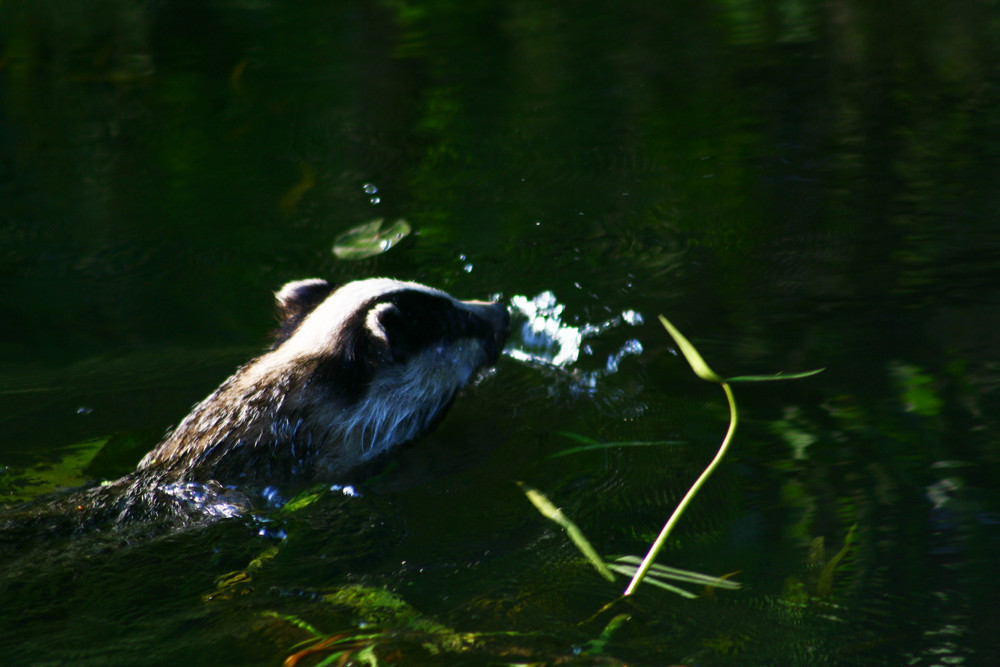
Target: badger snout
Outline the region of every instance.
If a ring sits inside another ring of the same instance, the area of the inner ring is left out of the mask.
[[[498,301],[487,302],[483,301],[464,301],[463,303],[481,320],[485,323],[487,330],[484,339],[484,348],[487,354],[487,360],[485,365],[492,365],[496,363],[510,333],[510,314],[506,306]]]

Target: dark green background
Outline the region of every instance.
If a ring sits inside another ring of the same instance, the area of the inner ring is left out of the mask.
[[[694,379],[655,321],[663,312],[689,336],[716,370],[727,375],[828,368],[817,378],[786,384],[736,387],[745,418],[731,457],[692,508],[661,561],[710,573],[739,572],[743,591],[692,602],[646,589],[606,653],[630,664],[934,665],[948,659],[981,665],[1000,660],[994,629],[1000,523],[997,368],[1000,357],[1000,9],[995,1],[911,2],[714,0],[709,2],[171,2],[3,0],[0,9],[0,462],[3,492],[20,498],[32,471],[66,460],[69,445],[114,435],[132,446],[105,459],[102,476],[121,474],[201,397],[264,346],[271,320],[271,293],[289,279],[320,276],[339,281],[378,274],[423,281],[465,298],[556,293],[570,323],[599,323],[629,308],[643,313],[646,325],[599,335],[576,370],[596,370],[629,337],[645,348],[587,393],[562,376],[502,360],[496,374],[458,403],[450,419],[354,501],[329,503],[300,524],[263,580],[238,604],[206,604],[216,577],[240,568],[272,542],[236,525],[175,536],[125,550],[80,549],[66,562],[10,565],[4,577],[0,639],[11,664],[277,663],[300,637],[253,632],[264,609],[299,615],[331,634],[351,625],[308,596],[354,582],[393,590],[428,616],[461,630],[534,632],[514,640],[545,655],[565,655],[597,635],[603,623],[578,626],[618,592],[581,564],[573,547],[527,503],[513,482],[524,480],[552,495],[604,554],[642,552],[725,431],[722,393]],[[416,233],[383,256],[358,262],[338,262],[329,250],[340,232],[377,217],[408,219]],[[683,440],[684,445],[547,459],[571,443],[560,430],[603,440]],[[826,596],[817,592],[817,578],[854,524],[858,535]]]

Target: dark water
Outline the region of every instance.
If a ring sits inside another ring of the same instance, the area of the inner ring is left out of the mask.
[[[4,664],[281,664],[312,633],[352,637],[355,665],[374,642],[382,664],[494,664],[573,659],[572,664],[703,665],[984,665],[998,662],[995,562],[1000,548],[999,438],[1000,210],[1000,14],[992,3],[737,2],[610,3],[110,2],[0,4],[0,489],[9,500],[123,474],[199,399],[266,344],[273,291],[288,280],[316,275],[341,280],[381,274],[422,281],[467,298],[556,295],[566,326],[598,325],[631,310],[644,319],[595,334],[578,360],[559,372],[504,358],[493,375],[462,398],[445,424],[351,496],[331,492],[299,511],[137,540],[124,535],[46,536],[5,554],[0,569],[0,648]],[[733,573],[744,588],[689,600],[649,587],[604,611],[626,583],[607,584],[584,562],[561,529],[538,514],[514,483],[522,480],[550,495],[605,555],[642,553],[725,433],[727,411],[721,391],[695,379],[655,320],[668,315],[723,376],[827,368],[822,375],[793,383],[736,386],[742,420],[732,452],[681,522],[660,561],[712,574]],[[406,219],[416,232],[378,258],[345,263],[330,253],[336,236],[373,218]],[[564,431],[601,441],[670,440],[678,444],[548,457],[576,444]],[[328,597],[364,589],[389,591],[409,612]],[[617,614],[629,616],[591,656],[583,655]],[[473,634],[464,648],[445,642],[451,630]],[[320,647],[297,664],[317,664],[334,654]],[[635,341],[643,351],[606,364]]]

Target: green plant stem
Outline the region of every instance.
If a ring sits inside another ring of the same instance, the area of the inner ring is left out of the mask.
[[[731,442],[737,426],[738,421],[737,410],[734,396],[727,382],[720,382],[730,406],[730,423],[729,428],[715,457],[698,478],[684,496],[652,545],[623,594],[625,596],[632,594],[651,566],[670,533],[691,501],[722,460]]]

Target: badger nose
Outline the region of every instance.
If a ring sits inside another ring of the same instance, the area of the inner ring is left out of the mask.
[[[490,302],[480,301],[466,301],[465,304],[480,318],[488,325],[490,333],[488,351],[491,364],[495,363],[510,333],[510,314],[506,306],[497,301]]]
[[[495,314],[496,320],[494,324],[495,328],[495,338],[498,354],[503,348],[510,333],[510,313],[507,307],[499,302],[495,302],[492,309]]]

